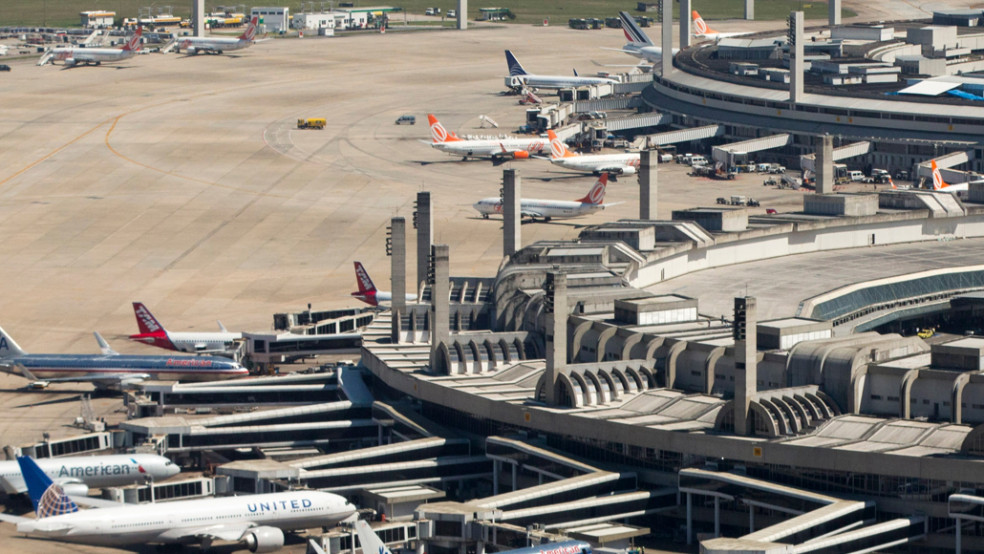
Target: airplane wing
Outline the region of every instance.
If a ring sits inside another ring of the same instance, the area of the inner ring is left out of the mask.
[[[196,528],[186,528],[172,529],[165,532],[158,536],[159,540],[179,542],[183,539],[186,541],[200,542],[204,539],[212,541],[219,540],[233,542],[241,541],[248,530],[256,527],[256,524],[251,522],[237,522],[235,523],[208,525]]]
[[[601,67],[611,67],[634,68],[638,68],[647,69],[651,68],[653,64],[650,62],[643,61],[639,63],[635,64],[603,64],[595,60],[591,60],[594,65]]]
[[[9,515],[9,514],[0,513],[0,521],[16,524],[19,523],[31,521],[37,521],[33,519],[25,517]]]
[[[543,218],[543,215],[539,212],[532,210],[521,210],[521,217],[538,218]]]
[[[69,498],[77,504],[88,506],[92,508],[118,508],[124,505],[123,503],[94,497],[86,496],[69,495]]]
[[[143,373],[133,374],[95,373],[73,377],[51,378],[41,379],[36,376],[21,364],[17,364],[16,367],[24,377],[32,382],[28,385],[32,388],[45,388],[53,383],[80,383],[91,382],[99,388],[115,387],[142,382],[151,378],[149,374]]]

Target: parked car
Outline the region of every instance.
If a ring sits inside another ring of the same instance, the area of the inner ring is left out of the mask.
[[[401,115],[395,122],[395,124],[400,125],[404,124],[415,125],[415,116],[411,115]]]
[[[456,18],[456,10],[454,9],[448,9],[446,13],[446,17],[449,18]]]
[[[11,69],[9,65],[4,64],[0,64],[0,71],[11,71]]]

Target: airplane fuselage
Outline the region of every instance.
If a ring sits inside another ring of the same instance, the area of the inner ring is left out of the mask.
[[[525,151],[535,155],[549,148],[549,141],[542,138],[504,138],[502,139],[484,139],[452,141],[432,144],[434,147],[447,153],[465,157],[490,157],[502,153],[504,148],[506,152]]]
[[[55,48],[52,52],[52,59],[68,63],[81,64],[94,64],[120,62],[131,58],[136,55],[136,51],[107,48]]]
[[[56,483],[82,483],[91,488],[99,488],[113,486],[122,486],[149,480],[159,481],[180,473],[180,468],[162,456],[146,454],[128,454],[126,455],[82,456],[37,459],[35,463]],[[16,494],[26,492],[27,488],[17,461],[1,461],[0,466],[0,485],[7,494]]]
[[[84,377],[91,375],[118,374],[122,376],[146,374],[155,379],[189,381],[209,381],[248,376],[248,370],[238,363],[222,357],[208,356],[163,356],[76,354],[24,354],[4,359],[0,363],[11,368],[8,372],[17,373],[16,366],[22,366],[41,379]]]
[[[147,543],[182,544],[196,542],[192,535],[195,530],[213,527],[241,525],[247,523],[256,526],[275,527],[285,531],[336,524],[353,513],[355,509],[340,496],[318,491],[295,491],[267,494],[135,505],[87,510],[19,523],[17,527],[18,532],[88,544],[112,546]]]
[[[158,332],[132,335],[129,339],[165,349],[188,353],[232,351],[234,342],[243,339],[242,333],[232,332]]]
[[[611,78],[593,77],[567,76],[536,75],[534,74],[526,74],[524,75],[515,75],[510,77],[511,81],[523,86],[546,89],[557,89],[606,84],[615,84],[619,82]]]
[[[623,154],[608,154],[572,156],[552,159],[552,163],[567,169],[594,173],[603,172],[626,174],[635,174],[640,163],[640,153],[625,153]]]
[[[220,53],[226,51],[230,51],[248,48],[254,41],[237,38],[215,37],[183,37],[178,40],[178,48],[181,50],[193,49],[193,53],[204,51]]]
[[[522,199],[520,205],[522,215],[535,219],[559,219],[579,217],[604,209],[604,205],[573,201],[563,201],[532,199]],[[485,217],[492,215],[502,215],[502,200],[496,197],[491,197],[480,200],[472,206]]]

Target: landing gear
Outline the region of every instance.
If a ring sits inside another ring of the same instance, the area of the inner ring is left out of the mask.
[[[487,214],[482,214],[483,219],[489,219],[489,215]]]

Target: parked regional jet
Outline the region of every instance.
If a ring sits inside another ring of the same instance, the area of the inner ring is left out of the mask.
[[[319,491],[298,491],[216,498],[98,508],[80,511],[78,505],[28,457],[18,457],[38,519],[0,514],[0,520],[16,524],[18,532],[58,540],[88,544],[111,546],[147,544],[199,544],[206,550],[217,540],[243,543],[251,552],[272,552],[283,547],[285,531],[334,525],[355,513],[355,508],[341,496]]]
[[[169,332],[163,326],[141,302],[133,302],[133,308],[140,333],[128,336],[131,340],[170,350],[193,353],[206,353],[227,354],[235,351],[235,341],[242,339],[242,333],[230,332],[218,321],[220,332]]]
[[[552,130],[548,130],[551,148],[551,161],[556,165],[568,169],[593,173],[598,175],[605,173],[616,175],[630,175],[635,173],[640,163],[640,153],[602,154],[578,154],[571,152]]]
[[[222,54],[223,52],[248,48],[254,43],[258,25],[258,16],[254,15],[243,33],[238,37],[182,37],[177,40],[177,51],[183,50],[190,55],[195,55],[201,52],[217,54]]]
[[[100,389],[112,388],[152,379],[191,381],[209,381],[248,376],[248,370],[238,363],[227,358],[212,356],[170,356],[120,355],[112,349],[98,333],[94,333],[103,353],[99,354],[28,354],[0,327],[0,371],[20,374],[32,381],[31,386],[35,388],[43,388],[52,383],[61,382],[90,382]]]
[[[697,38],[713,40],[720,40],[718,39],[751,34],[748,32],[740,32],[722,33],[709,27],[697,11],[693,9],[692,13],[693,27],[693,35]]]
[[[57,47],[45,53],[38,63],[39,66],[55,60],[62,61],[65,66],[88,65],[99,65],[103,63],[109,63],[120,62],[131,58],[139,52],[141,45],[142,28],[138,27],[136,31],[121,49],[113,48],[91,48],[69,47]]]
[[[538,137],[515,137],[476,139],[462,139],[452,132],[447,131],[433,114],[428,114],[428,118],[432,139],[431,147],[463,158],[476,157],[491,158],[496,164],[515,159],[527,159],[533,154],[541,153],[547,146],[547,141]]]
[[[619,13],[623,31],[628,41],[621,49],[615,49],[652,63],[658,63],[662,57],[662,47],[655,45],[652,41],[642,30],[636,22],[633,16],[627,12],[621,11]],[[675,55],[680,49],[673,49]]]
[[[524,548],[501,551],[497,554],[592,554],[592,546],[586,542],[574,540],[542,544]],[[354,524],[357,532],[363,553],[384,554],[393,554],[390,550],[375,533],[366,521],[359,519]]]
[[[379,306],[384,303],[392,303],[392,293],[389,291],[378,291],[361,262],[357,261],[354,264],[356,277],[359,290],[351,293],[351,295],[372,306]],[[417,302],[417,295],[407,293],[405,296],[407,302]]]
[[[537,88],[556,89],[613,83],[619,83],[615,79],[599,77],[580,77],[575,71],[573,76],[557,76],[529,74],[510,51],[506,49],[505,54],[509,71],[509,86],[513,88],[533,87]]]
[[[528,199],[520,199],[520,206],[521,216],[536,220],[549,221],[554,218],[561,219],[578,217],[590,214],[605,208],[603,203],[609,174],[603,172],[586,196],[575,201],[567,201]],[[474,204],[474,208],[486,219],[493,214],[502,214],[502,199],[498,197],[488,197]]]
[[[51,479],[65,490],[71,496],[86,496],[90,488],[98,488],[141,484],[147,481],[160,481],[180,473],[180,468],[168,459],[162,456],[151,454],[125,454],[119,455],[85,456],[43,458],[36,461],[37,466]],[[0,487],[8,494],[21,494],[28,490],[17,461],[0,461]]]
[[[955,193],[968,190],[969,183],[949,184],[944,181],[935,159],[931,161],[933,188],[932,190],[949,193]]]

